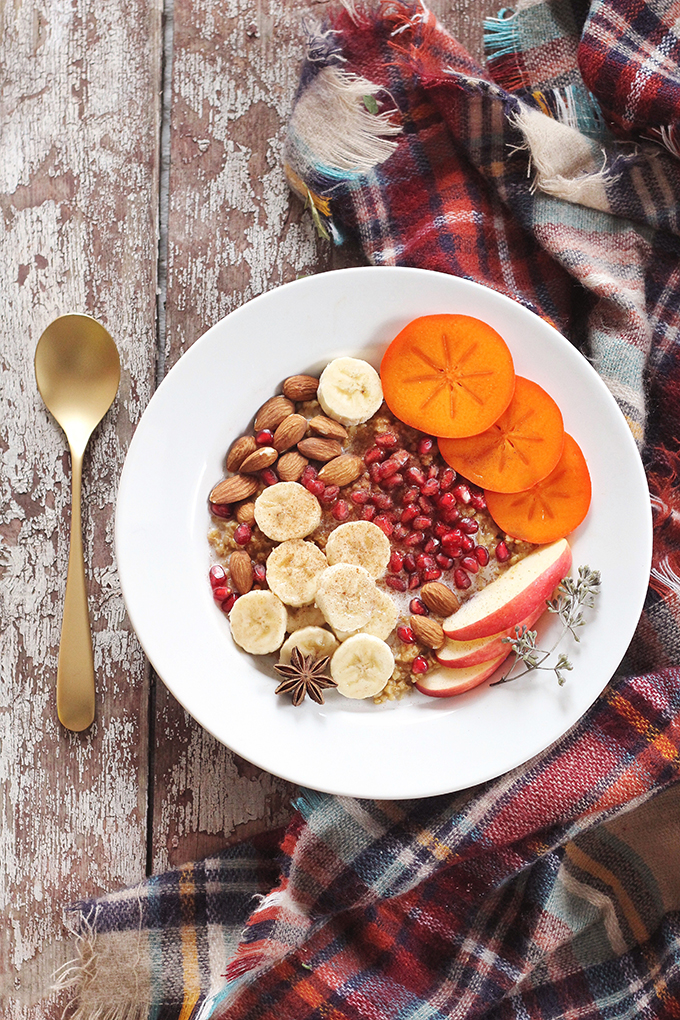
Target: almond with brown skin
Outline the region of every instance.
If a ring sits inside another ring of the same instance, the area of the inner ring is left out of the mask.
[[[282,421],[276,429],[272,443],[273,446],[277,451],[282,452],[296,445],[304,436],[307,430],[307,420],[303,415],[297,414],[291,414]]]
[[[252,496],[257,490],[259,486],[259,481],[251,476],[236,474],[218,483],[212,490],[209,497],[210,502],[221,505],[239,502]]]
[[[286,397],[293,401],[307,401],[312,399],[316,396],[319,380],[313,376],[305,375],[296,375],[286,379],[283,384],[283,392]]]
[[[337,485],[342,487],[356,480],[364,472],[364,462],[360,457],[350,454],[343,454],[324,464],[317,477],[327,485]]]
[[[278,395],[267,400],[258,411],[255,418],[254,427],[255,433],[265,429],[276,429],[285,418],[294,413],[294,404],[286,396]]]
[[[348,433],[345,427],[339,423],[323,415],[317,415],[309,420],[308,424],[311,429],[325,438],[336,439],[341,441],[348,438]]]
[[[438,649],[444,644],[445,638],[444,632],[440,624],[431,618],[419,615],[415,615],[410,618],[410,626],[417,640],[423,645],[432,649]]]
[[[254,502],[247,502],[241,504],[236,511],[236,518],[239,523],[253,523],[254,519],[254,512],[255,506]]]
[[[232,553],[229,560],[229,569],[232,581],[239,594],[245,594],[252,588],[253,580],[253,570],[251,560],[249,554],[244,551],[240,550]]]
[[[277,472],[281,481],[297,481],[300,477],[304,469],[308,465],[308,460],[296,451],[292,451],[282,455],[279,460],[277,467]]]
[[[252,474],[269,467],[274,464],[278,457],[278,452],[272,447],[264,446],[259,448],[248,456],[242,463],[240,467],[240,472],[248,474]]]
[[[459,607],[459,601],[455,593],[444,584],[440,582],[433,581],[427,583],[422,586],[420,594],[421,599],[430,610],[439,616],[446,617],[455,612]]]
[[[304,456],[312,460],[323,461],[329,461],[339,456],[342,452],[342,448],[339,442],[332,439],[311,437],[298,443],[298,451]]]
[[[237,472],[247,456],[257,449],[257,445],[254,436],[240,436],[234,443],[230,449],[226,459],[226,467],[229,472]]]

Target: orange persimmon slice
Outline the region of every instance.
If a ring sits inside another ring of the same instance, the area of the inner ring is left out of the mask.
[[[503,493],[486,490],[485,495],[489,512],[496,523],[505,533],[515,538],[538,544],[551,543],[569,535],[586,517],[591,501],[591,480],[583,453],[574,439],[565,433],[564,449],[561,458],[554,470],[545,478],[526,490],[516,493]]]
[[[514,393],[515,377],[512,356],[503,338],[489,325],[472,316],[453,314],[422,316],[409,323],[390,344],[381,362],[381,380],[385,399],[391,411],[403,422],[435,436],[456,437],[472,435],[486,430],[507,407]]]
[[[544,478],[555,468],[561,456],[564,444],[563,418],[559,408],[551,396],[534,381],[517,376],[514,396],[507,408],[487,430],[477,435],[463,438],[439,438],[439,448],[443,457],[451,467],[471,481],[484,488],[506,493],[523,491]]]

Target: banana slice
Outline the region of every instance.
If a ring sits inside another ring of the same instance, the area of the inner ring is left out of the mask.
[[[327,568],[319,577],[316,595],[316,603],[328,623],[335,629],[346,631],[355,631],[367,623],[374,611],[377,589],[374,581],[363,567],[349,564],[337,564]]]
[[[323,371],[319,380],[317,399],[325,413],[330,417],[344,425],[356,425],[367,421],[379,408],[383,400],[383,393],[379,375],[374,368],[365,361],[347,357],[332,360]]]
[[[278,649],[284,641],[287,617],[285,606],[275,594],[268,590],[256,590],[240,596],[235,602],[230,614],[229,620],[234,641],[247,652],[258,655],[271,653]]]
[[[255,521],[266,536],[275,541],[282,542],[291,539],[307,537],[319,525],[321,518],[321,507],[317,498],[298,482],[279,482],[266,488],[256,499],[254,511]]]
[[[319,609],[314,605],[307,605],[298,608],[288,607],[286,631],[290,634],[307,627],[321,627],[325,626],[326,622],[325,618]]]
[[[341,524],[330,533],[326,546],[326,556],[329,564],[348,563],[363,567],[375,579],[381,577],[385,572],[391,556],[391,548],[389,540],[382,530],[372,522],[364,521],[357,521]]]
[[[286,605],[298,607],[312,603],[315,597],[319,575],[329,566],[323,553],[314,543],[298,539],[293,539],[281,543],[272,550],[266,562],[267,580],[269,587],[281,600]]]
[[[394,670],[394,656],[388,645],[377,637],[366,634],[356,634],[342,643],[333,655],[330,665],[331,676],[336,682],[338,692],[348,698],[361,699],[377,695],[384,689]]]
[[[313,655],[317,659],[332,655],[338,646],[338,642],[332,633],[327,629],[316,626],[311,626],[299,630],[286,639],[280,650],[279,664],[290,664],[292,650],[297,647],[304,656]]]
[[[377,588],[376,595],[376,603],[374,611],[367,624],[357,631],[348,633],[344,631],[335,630],[335,634],[339,641],[345,641],[355,633],[360,633],[372,635],[384,641],[388,638],[396,626],[399,614],[399,610],[395,601],[388,593]]]

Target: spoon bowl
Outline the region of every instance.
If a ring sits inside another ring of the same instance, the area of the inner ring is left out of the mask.
[[[109,333],[94,319],[84,314],[68,314],[55,319],[40,336],[35,355],[35,372],[38,389],[48,409],[64,431],[70,447],[72,466],[72,503],[70,549],[57,675],[57,710],[59,719],[66,728],[77,731],[85,730],[93,722],[95,709],[93,653],[87,601],[81,525],[81,487],[83,455],[92,432],[107,412],[116,395],[120,378],[120,363],[117,348]]]

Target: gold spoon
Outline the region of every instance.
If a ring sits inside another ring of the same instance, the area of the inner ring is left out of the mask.
[[[47,407],[65,433],[70,447],[72,466],[72,500],[70,548],[57,676],[57,711],[60,722],[69,730],[82,731],[94,721],[95,699],[93,650],[88,612],[81,521],[81,484],[83,456],[90,436],[113,402],[119,385],[120,363],[116,346],[110,335],[95,319],[83,314],[70,314],[59,317],[50,324],[40,337],[35,354],[35,370],[38,389]]]

